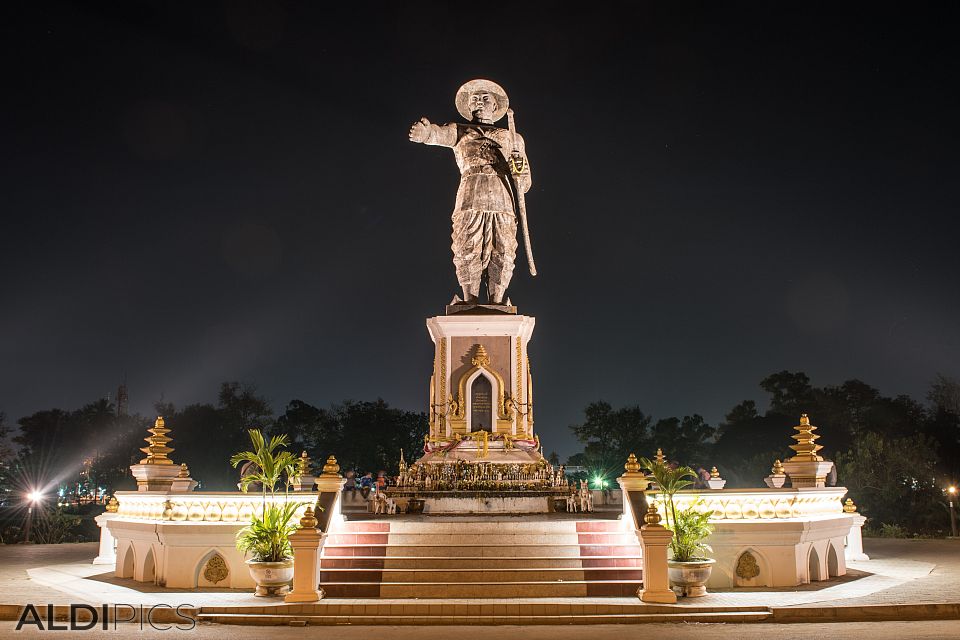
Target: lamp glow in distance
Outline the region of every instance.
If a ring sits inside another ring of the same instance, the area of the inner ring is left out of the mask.
[[[957,487],[952,485],[947,490],[949,498],[949,507],[951,519],[951,527],[952,537],[957,538],[957,528],[954,502],[955,503],[957,491]]]
[[[33,509],[36,504],[42,501],[43,494],[36,490],[32,490],[27,496],[29,502],[28,505],[27,522],[26,520],[24,543],[30,543],[30,537],[32,529]]]

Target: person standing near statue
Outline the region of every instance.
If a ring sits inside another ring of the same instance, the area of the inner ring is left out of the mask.
[[[502,87],[490,80],[476,79],[465,83],[456,94],[456,108],[468,123],[433,124],[425,117],[414,123],[409,131],[409,140],[418,143],[451,147],[461,173],[461,179],[452,216],[452,240],[453,260],[465,303],[477,303],[484,272],[487,276],[488,302],[500,306],[506,302],[506,292],[512,277],[517,248],[518,213],[524,226],[524,234],[531,273],[536,274],[526,229],[524,194],[531,188],[531,176],[523,139],[512,125],[512,111],[508,130],[493,125],[508,113],[508,98]]]

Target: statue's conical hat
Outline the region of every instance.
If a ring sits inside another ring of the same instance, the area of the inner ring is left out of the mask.
[[[492,118],[494,122],[500,119],[505,115],[509,105],[508,97],[504,89],[499,85],[492,81],[484,79],[475,79],[467,82],[460,87],[457,92],[455,101],[457,109],[461,116],[468,120],[472,120],[473,115],[470,109],[469,100],[470,96],[478,92],[484,92],[492,94],[496,97],[498,108],[494,113]]]

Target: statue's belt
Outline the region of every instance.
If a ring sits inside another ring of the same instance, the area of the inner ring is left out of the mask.
[[[464,177],[476,175],[485,175],[506,177],[506,171],[498,171],[497,168],[491,165],[482,165],[480,166],[471,166],[462,171],[461,175]]]

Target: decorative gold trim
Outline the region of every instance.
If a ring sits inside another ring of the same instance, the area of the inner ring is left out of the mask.
[[[440,374],[440,392],[439,397],[441,401],[448,399],[447,386],[447,337],[441,337],[439,346]],[[436,436],[446,435],[446,428],[441,434],[441,425],[438,420]],[[446,421],[446,415],[442,420]]]
[[[522,402],[522,361],[523,357],[522,350],[522,338],[517,336],[516,341],[516,381],[515,385],[516,389],[516,402]]]
[[[482,344],[478,344],[471,362],[472,365],[487,368],[490,366],[490,358],[485,348]]]
[[[459,421],[466,421],[466,385],[468,380],[473,374],[482,369],[493,376],[497,384],[497,395],[498,399],[497,408],[497,428],[499,433],[501,421],[512,421],[512,406],[506,402],[505,393],[505,384],[501,375],[491,367],[489,357],[484,347],[478,344],[471,362],[473,366],[460,377],[458,384],[458,394],[454,416]]]
[[[527,392],[526,405],[527,409],[526,416],[526,426],[523,433],[533,433],[534,417],[534,412],[532,376],[530,365],[529,355],[526,362],[527,366]]]
[[[430,375],[429,392],[429,421],[432,429],[434,424],[436,416],[435,405],[437,400],[435,396],[435,375],[436,367],[434,364],[434,372]]]

